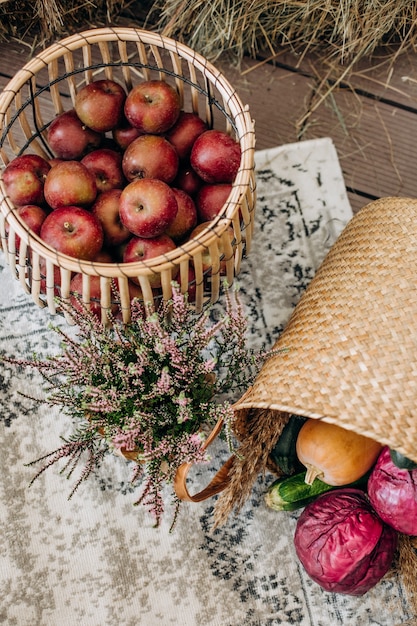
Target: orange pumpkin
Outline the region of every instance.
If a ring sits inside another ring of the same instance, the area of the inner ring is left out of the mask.
[[[307,469],[305,480],[306,484],[312,484],[316,477],[331,486],[341,486],[349,484],[361,478],[373,465],[376,461],[382,448],[381,444],[374,440],[336,425],[316,419],[308,419],[303,425],[299,432],[296,443],[296,452],[299,460]]]

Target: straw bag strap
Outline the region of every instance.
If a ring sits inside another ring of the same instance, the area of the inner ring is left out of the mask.
[[[189,471],[193,464],[188,462],[181,464],[177,470],[174,480],[174,489],[178,498],[183,501],[200,502],[209,498],[219,493],[225,489],[230,480],[229,473],[232,467],[234,460],[234,456],[231,456],[215,475],[207,486],[201,491],[193,495],[189,493],[186,482]],[[206,449],[214,440],[221,431],[223,424],[223,419],[219,419],[203,445],[203,449]]]

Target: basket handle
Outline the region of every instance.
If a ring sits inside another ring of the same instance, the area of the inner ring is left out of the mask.
[[[236,458],[232,455],[224,464],[204,489],[193,495],[189,493],[186,482],[188,473],[194,463],[187,462],[180,465],[177,470],[174,480],[174,489],[177,496],[180,500],[185,501],[193,502],[197,503],[207,499],[219,493],[224,490],[230,481],[230,477],[229,473]],[[221,431],[224,419],[220,418],[207,438],[203,445],[203,449],[206,449],[213,441]]]

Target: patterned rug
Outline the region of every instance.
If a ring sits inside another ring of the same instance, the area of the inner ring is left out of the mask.
[[[160,528],[154,528],[152,519],[143,507],[133,507],[136,491],[130,486],[131,466],[119,457],[108,458],[95,477],[84,483],[69,502],[70,484],[55,465],[28,487],[35,470],[26,464],[57,447],[71,426],[58,410],[37,406],[20,393],[41,394],[39,374],[1,365],[0,370],[0,495],[0,623],[9,626],[269,626],[281,625],[322,626],[396,626],[412,622],[401,580],[394,569],[364,597],[357,598],[326,593],[306,576],[293,549],[293,535],[298,513],[276,513],[264,505],[264,494],[274,476],[259,477],[249,501],[238,515],[233,515],[224,527],[212,532],[213,501],[183,505],[174,532],[169,532],[171,520],[169,509]],[[351,214],[333,142],[325,138],[256,153],[258,197],[255,242],[240,275],[241,298],[246,309],[252,346],[272,345],[320,263]],[[36,306],[11,275],[0,252],[0,352],[17,357],[52,354],[58,347],[59,338],[49,329],[50,315]],[[215,443],[210,465],[192,473],[190,490],[197,491],[229,456],[225,444]],[[52,321],[68,330],[61,318]]]

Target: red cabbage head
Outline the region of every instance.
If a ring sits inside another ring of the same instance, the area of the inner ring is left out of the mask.
[[[378,583],[391,566],[397,546],[398,536],[397,532],[382,521],[373,508],[365,494],[360,489],[340,488],[322,495],[305,507],[298,520],[294,540],[297,555],[308,575],[326,591],[358,596],[362,595]]]
[[[389,448],[384,447],[373,469],[368,481],[368,495],[372,505],[382,520],[401,533],[409,535],[417,535],[417,469],[409,470],[398,468],[391,459]]]

